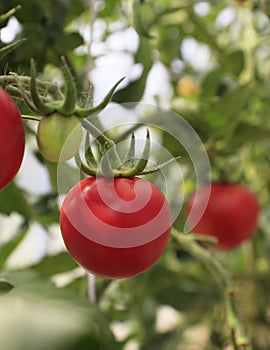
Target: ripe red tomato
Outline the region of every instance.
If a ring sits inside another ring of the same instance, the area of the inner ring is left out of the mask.
[[[24,153],[25,143],[25,135],[23,121],[20,113],[15,103],[12,99],[3,88],[0,88],[0,162],[1,166],[0,177],[0,190],[4,188],[15,176],[20,168]]]
[[[129,277],[138,274],[154,264],[164,250],[170,235],[171,225],[171,218],[169,206],[163,194],[152,184],[144,179],[138,177],[126,178],[87,177],[74,186],[67,195],[63,203],[60,214],[60,223],[63,239],[68,250],[74,259],[88,271],[100,276],[113,279]]]
[[[206,185],[198,189],[196,196],[193,194],[189,200],[187,206],[187,215],[190,214],[188,218],[188,223],[192,230],[197,233],[212,236],[218,239],[215,248],[219,250],[229,250],[235,248],[245,241],[250,238],[256,229],[259,215],[259,205],[256,195],[242,185],[230,183],[215,183],[211,185]],[[211,190],[209,199],[208,200],[209,190],[209,186]],[[206,210],[203,212],[203,207]],[[201,218],[197,221],[201,215]]]

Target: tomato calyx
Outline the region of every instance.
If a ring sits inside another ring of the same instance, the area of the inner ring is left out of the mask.
[[[117,151],[115,142],[102,133],[88,118],[81,121],[82,126],[86,129],[87,133],[84,154],[85,163],[81,158],[79,154],[74,155],[78,167],[86,174],[92,176],[117,177],[133,177],[139,175],[144,175],[156,172],[173,161],[179,159],[180,157],[172,158],[165,162],[155,166],[148,167],[150,152],[150,134],[149,129],[147,129],[145,143],[140,157],[136,159],[135,154],[136,139],[134,131],[131,132],[130,144],[122,160]],[[92,135],[95,139],[93,143],[91,144],[89,135]],[[98,154],[95,155],[92,146],[95,146]]]
[[[95,116],[107,106],[116,88],[124,78],[120,79],[111,89],[104,98],[101,103],[93,107],[91,94],[90,103],[87,101],[81,106],[77,93],[76,85],[71,71],[63,55],[61,58],[63,67],[64,85],[63,91],[58,88],[56,84],[40,84],[37,78],[37,73],[35,61],[31,58],[30,67],[29,88],[28,92],[24,87],[22,78],[13,73],[17,84],[19,92],[28,108],[36,116],[24,116],[24,119],[35,120],[39,122],[37,134],[37,141],[39,149],[44,158],[50,161],[57,162],[63,162],[73,157],[79,150],[82,137],[82,127],[79,122],[85,118],[91,116]]]
[[[49,161],[58,162],[66,161],[74,156],[78,166],[85,173],[92,176],[121,177],[133,177],[137,175],[144,175],[157,171],[179,157],[174,158],[157,166],[147,167],[150,154],[150,134],[147,129],[145,144],[141,156],[136,158],[135,155],[135,134],[131,131],[131,141],[125,156],[122,160],[117,151],[115,142],[109,138],[95,126],[95,121],[98,113],[102,111],[109,103],[115,90],[124,78],[121,78],[111,89],[100,103],[94,107],[92,103],[92,97],[90,94],[90,103],[86,100],[82,105],[78,99],[76,85],[71,71],[63,55],[61,58],[63,66],[64,86],[63,91],[54,84],[50,85],[41,85],[37,78],[37,72],[35,62],[32,58],[30,67],[29,90],[25,90],[20,77],[14,75],[17,80],[17,85],[20,93],[29,109],[37,118],[30,116],[24,116],[25,119],[36,120],[39,122],[37,137],[39,149],[43,156]],[[85,162],[82,161],[78,153],[82,136],[82,132],[75,132],[78,123],[79,129],[85,128],[89,136],[90,135],[95,139],[95,143],[98,153],[97,158],[94,154],[89,141],[85,144]],[[71,141],[75,138],[75,142]]]
[[[66,117],[75,116],[81,119],[88,117],[91,115],[95,115],[104,109],[109,103],[116,88],[122,81],[124,77],[119,80],[111,89],[104,98],[101,103],[95,106],[80,107],[77,96],[77,90],[73,76],[64,56],[62,56],[61,59],[63,67],[64,83],[64,92],[58,91],[57,97],[53,100],[44,96],[39,94],[37,83],[37,78],[36,67],[34,59],[31,59],[30,66],[30,90],[28,95],[21,87],[20,92],[23,97],[26,104],[31,111],[36,115],[44,117],[56,113]]]

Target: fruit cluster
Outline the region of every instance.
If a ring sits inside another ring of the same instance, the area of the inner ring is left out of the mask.
[[[155,263],[166,247],[172,226],[172,222],[169,204],[160,190],[148,181],[138,176],[157,171],[169,162],[151,168],[147,166],[150,153],[150,135],[148,129],[144,148],[140,159],[135,159],[135,136],[132,131],[130,145],[123,160],[116,151],[115,143],[97,128],[92,121],[96,114],[106,106],[119,82],[111,89],[103,101],[96,107],[84,108],[78,107],[76,90],[71,72],[63,57],[65,84],[64,94],[60,100],[45,101],[39,94],[36,82],[36,69],[33,60],[31,64],[30,93],[26,94],[21,88],[21,94],[27,106],[36,116],[38,121],[37,142],[41,154],[48,160],[54,162],[62,162],[75,156],[78,167],[88,176],[73,187],[67,195],[62,205],[60,215],[60,223],[62,235],[67,248],[74,259],[88,271],[105,278],[126,278],[140,273]],[[242,185],[231,183],[212,183],[199,188],[188,201],[186,215],[188,224],[191,230],[199,235],[210,236],[218,240],[214,248],[218,250],[227,250],[234,249],[251,237],[257,228],[259,213],[259,204],[255,195]],[[0,145],[0,160],[3,165],[0,178],[0,190],[7,186],[17,173],[22,163],[25,144],[25,137],[23,119],[15,103],[3,88],[0,88],[0,128],[1,132]],[[80,158],[79,151],[84,129],[86,131],[85,162]],[[92,135],[98,154],[98,158],[94,154],[89,136]]]

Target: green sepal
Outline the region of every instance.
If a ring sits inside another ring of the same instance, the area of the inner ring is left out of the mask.
[[[36,110],[40,113],[45,116],[50,114],[54,112],[55,108],[44,103],[43,102],[39,96],[37,89],[36,80],[36,66],[34,60],[35,59],[31,59],[30,70],[30,91],[32,100]]]
[[[168,165],[174,161],[180,160],[181,156],[177,156],[179,157],[175,157],[170,159],[169,160],[158,165],[153,167],[150,167],[144,170],[140,173],[137,175],[145,175],[153,173],[160,170],[164,167]]]
[[[32,99],[28,95],[27,93],[22,86],[20,81],[16,74],[13,74],[13,75],[17,81],[18,89],[20,93],[20,94],[24,101],[26,105],[29,109],[31,111],[35,114],[38,115],[40,115],[40,112],[36,107],[32,101]]]
[[[95,115],[103,110],[108,104],[111,100],[113,94],[118,85],[126,78],[124,77],[123,77],[115,84],[107,94],[101,103],[94,107],[88,108],[90,109],[80,108],[81,107],[77,106],[74,112],[74,114],[80,118],[85,118],[90,116]]]
[[[75,157],[75,160],[78,167],[85,173],[90,176],[117,177],[133,177],[137,175],[144,175],[153,173],[160,170],[160,169],[181,158],[180,156],[168,160],[156,166],[147,168],[147,166],[150,154],[150,134],[148,128],[147,131],[146,140],[142,154],[136,164],[134,164],[135,158],[135,134],[132,132],[130,144],[123,162],[121,164],[119,155],[116,151],[114,142],[103,135],[97,140],[97,136],[101,134],[98,129],[90,122],[84,119],[81,123],[85,126],[89,133],[96,138],[96,142],[98,143],[101,161],[97,161],[91,148],[89,136],[86,140],[85,147],[85,157],[87,165],[83,163],[78,153]],[[100,142],[104,140],[104,144]]]
[[[66,116],[74,114],[75,108],[76,108],[77,94],[75,83],[71,72],[63,55],[61,58],[63,65],[63,71],[65,82],[65,86],[64,99],[63,104],[59,107],[57,109],[58,112]]]
[[[105,155],[108,151],[109,150],[111,162],[110,160],[110,167],[116,168],[116,169],[120,167],[121,163],[121,159],[116,151],[115,143],[110,139],[104,135],[101,131],[88,120],[84,118],[81,122],[82,125],[96,140],[98,148],[100,154],[100,158]],[[109,166],[108,164],[108,168],[109,170]],[[107,162],[107,160],[104,161]]]
[[[137,163],[132,167],[129,169],[122,171],[120,169],[119,176],[126,177],[131,177],[136,175],[141,174],[146,167],[149,159],[150,153],[150,136],[149,129],[147,129],[147,132],[145,145],[141,156]]]
[[[93,153],[92,148],[90,142],[89,134],[87,134],[85,146],[85,159],[88,166],[92,168],[97,168],[97,162]]]
[[[135,134],[133,130],[131,133],[131,138],[129,147],[126,155],[123,162],[123,167],[134,166],[135,158]]]
[[[79,153],[77,153],[74,158],[75,158],[75,161],[77,166],[81,171],[90,176],[96,176],[97,174],[97,173],[96,169],[91,168],[91,167],[85,165],[82,161],[79,155]]]
[[[96,139],[99,144],[103,146],[106,142],[107,143],[109,148],[113,146],[114,146],[114,142],[103,134],[101,131],[88,120],[87,119],[83,119],[81,122],[82,126]]]
[[[98,169],[97,176],[112,177],[116,176],[115,175],[115,172],[112,166],[111,160],[114,161],[114,154],[110,160],[110,153],[107,142],[104,145],[104,154],[101,160],[100,167],[98,167]]]

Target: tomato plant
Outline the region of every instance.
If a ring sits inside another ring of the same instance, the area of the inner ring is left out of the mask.
[[[25,143],[25,135],[22,117],[15,103],[12,99],[3,88],[0,88],[0,161],[1,165],[0,180],[0,190],[4,188],[15,176],[20,168],[24,153]]]
[[[227,250],[232,249],[238,246],[243,242],[250,238],[256,229],[259,215],[259,205],[256,195],[242,185],[233,183],[214,183],[212,184],[203,186],[195,193],[190,198],[187,205],[188,222],[193,231],[199,234],[203,234],[215,237],[218,241],[215,248],[221,250]],[[208,200],[209,186],[211,186],[211,192]],[[200,219],[196,224],[197,218]],[[206,203],[205,211],[203,210]]]
[[[60,221],[62,235],[67,248],[74,259],[87,270],[95,274],[108,278],[126,278],[140,273],[155,263],[162,253],[168,241],[171,227],[171,219],[169,206],[163,194],[151,183],[139,177],[127,178],[116,178],[94,177],[90,176],[82,180],[72,188],[66,197],[61,208]]]
[[[74,156],[77,152],[79,148],[82,138],[82,128],[80,122],[78,118],[74,116],[68,117],[63,116],[57,113],[42,118],[38,126],[37,137],[37,141],[41,154],[48,160],[55,162],[64,161],[69,159]]]

